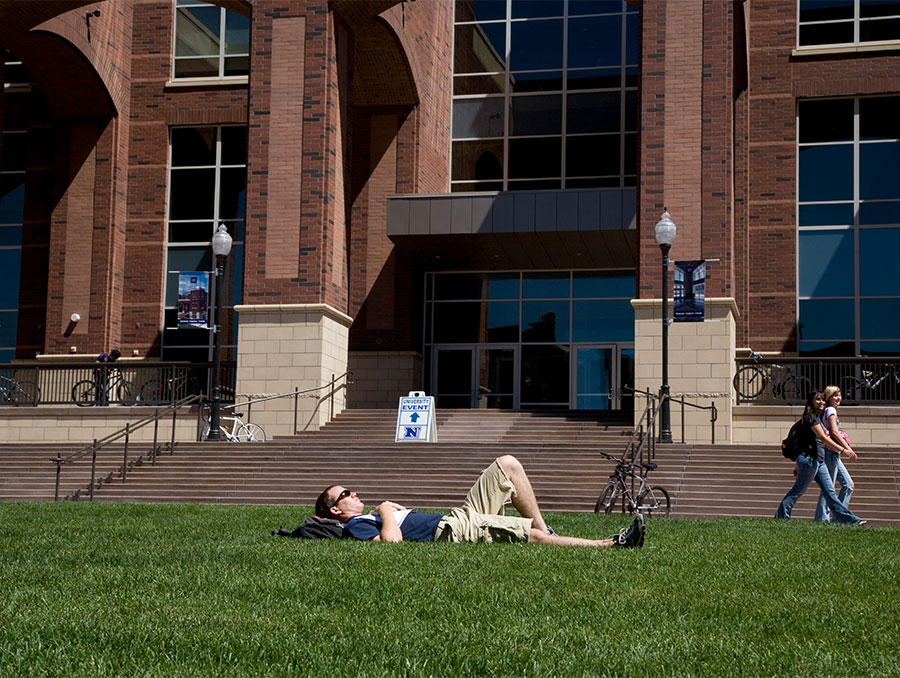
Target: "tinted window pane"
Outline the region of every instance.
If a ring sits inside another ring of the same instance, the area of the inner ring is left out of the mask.
[[[223,127],[221,130],[221,163],[224,165],[246,165],[247,140],[246,127]]]
[[[26,165],[26,144],[27,134],[23,133],[3,133],[0,142],[0,169],[7,171],[20,171],[25,169]]]
[[[512,4],[512,18],[530,18],[562,16],[564,4],[562,0],[515,0]]]
[[[590,14],[613,13],[621,12],[623,3],[622,0],[569,0],[569,16]]]
[[[192,170],[171,170],[171,182],[169,200],[169,217],[176,220],[205,219],[210,219],[214,217],[215,197],[215,169],[194,169]]]
[[[230,11],[226,11],[225,52],[227,55],[238,54],[247,54],[249,51],[249,27],[250,23],[249,18]]]
[[[852,340],[854,336],[854,304],[852,300],[800,300],[799,307],[800,338],[804,340]]]
[[[503,93],[505,90],[505,75],[496,74],[494,75],[454,77],[454,95],[491,94]]]
[[[808,356],[827,357],[851,357],[856,354],[855,345],[853,341],[812,342],[800,341],[798,345],[800,355]]]
[[[435,276],[434,289],[434,298],[438,300],[452,300],[481,299],[485,296],[483,288],[484,284],[482,277],[478,274],[463,273],[465,274],[440,274]]]
[[[224,60],[224,71],[223,75],[232,77],[249,74],[249,56],[240,56],[238,57],[226,57]]]
[[[798,130],[800,143],[813,143],[843,141],[851,141],[853,137],[853,127],[854,103],[852,99],[840,99],[821,101],[799,101],[798,110],[800,121]]]
[[[451,186],[451,192],[457,193],[464,192],[497,192],[503,190],[503,186],[502,182],[498,181],[496,182],[475,182],[453,183]]]
[[[567,132],[572,134],[598,132],[620,132],[622,111],[620,106],[621,100],[619,92],[593,92],[580,94],[570,94],[567,98]]]
[[[887,142],[889,143],[860,144],[860,196],[862,200],[871,199],[900,198],[900,182],[897,181],[896,170],[898,155],[900,151],[900,142]]]
[[[218,59],[210,57],[211,58],[175,59],[175,78],[181,78],[219,77],[219,64]]]
[[[881,19],[883,20],[860,21],[860,42],[897,41],[900,37],[900,19]]]
[[[861,353],[868,356],[886,356],[895,357],[900,354],[900,341],[863,341],[861,344]]]
[[[569,33],[568,66],[572,68],[585,67],[612,66],[622,64],[622,16],[606,16],[575,19],[569,20]]]
[[[215,164],[216,158],[216,129],[211,127],[202,128],[172,128],[171,134],[172,154],[172,167],[197,166],[210,166]]]
[[[220,205],[219,218],[228,220],[243,219],[245,211],[246,187],[245,168],[226,168],[221,170],[220,181]]]
[[[860,17],[896,16],[900,14],[900,3],[896,0],[860,0]]]
[[[481,318],[482,306],[481,302],[463,302],[459,303],[452,303],[434,304],[434,343],[474,343],[479,341],[479,327]]]
[[[564,301],[527,301],[522,303],[522,342],[542,342],[569,341],[569,300]]]
[[[25,186],[24,183],[24,175],[0,175],[0,224],[19,224],[23,223]]]
[[[455,30],[455,51],[454,72],[459,74],[466,73],[491,72],[504,71],[506,50],[505,37],[506,30],[504,22],[457,26]]]
[[[561,179],[552,180],[546,179],[545,180],[513,181],[508,181],[508,190],[513,191],[519,190],[526,191],[549,190],[561,189]]]
[[[812,21],[820,21],[840,19],[852,19],[854,14],[854,0],[800,0],[799,11],[799,18],[801,22]]]
[[[469,100],[456,100],[453,105],[453,138],[503,137],[504,131],[504,99],[497,97]]]
[[[210,221],[202,221],[198,222],[170,222],[169,227],[169,241],[174,243],[189,242],[210,242],[214,231],[214,222]]]
[[[509,178],[524,178],[560,176],[561,160],[561,139],[557,138],[535,139],[510,139],[509,144]]]
[[[625,149],[624,158],[624,171],[626,175],[635,175],[637,163],[637,134],[626,134],[623,141]],[[630,185],[626,179],[626,185]]]
[[[629,91],[625,93],[625,102],[624,125],[626,131],[637,131],[638,111],[638,99],[637,92],[633,91]]]
[[[603,136],[573,137],[567,137],[566,176],[571,177],[598,175],[619,175],[620,169],[619,135],[604,135]]]
[[[455,22],[474,20],[483,21],[505,18],[506,3],[495,0],[458,0],[455,4]]]
[[[218,55],[219,51],[220,21],[220,8],[215,6],[179,8],[176,13],[176,35],[175,56],[203,56]]]
[[[510,274],[493,274],[489,276],[487,281],[488,289],[487,297],[490,299],[519,299],[519,275],[512,273]]]
[[[0,350],[0,364],[8,364],[14,357],[14,350],[10,350],[16,345],[16,336],[18,315],[16,311],[0,311],[0,347],[11,347],[8,349]]]
[[[866,202],[860,204],[859,211],[859,225],[892,224],[900,223],[900,202]]]
[[[511,24],[510,67],[511,71],[526,70],[553,69],[562,68],[562,20],[539,20],[533,21],[516,22]]]
[[[853,198],[853,145],[836,145],[799,148],[799,183],[798,192],[800,201],[849,200]]]
[[[859,234],[861,267],[860,272],[860,295],[869,296],[900,295],[900,277],[897,273],[897,255],[900,250],[900,228],[889,228],[887,229],[861,229]],[[895,322],[897,329],[896,335],[900,338],[900,322]],[[896,320],[899,316],[890,316]]]
[[[799,226],[845,225],[850,226],[854,224],[853,204],[826,204],[824,205],[800,205],[799,208],[798,220]]]
[[[18,308],[19,298],[19,283],[21,267],[21,249],[11,249],[9,250],[0,250],[0,268],[3,272],[4,285],[0,285],[0,308],[9,309],[14,309]],[[13,340],[12,345],[16,344]]]
[[[640,16],[636,14],[626,16],[626,64],[634,65],[639,63],[640,57],[639,51],[640,41]]]
[[[635,278],[634,274],[620,273],[581,272],[575,272],[573,282],[573,297],[579,298],[592,297],[622,297],[631,300],[635,295]]]
[[[519,338],[518,302],[488,302],[487,307],[487,323],[486,332],[481,335],[481,341],[496,342],[517,342]]]
[[[860,327],[861,339],[897,339],[900,335],[900,323],[894,322],[886,322],[885,319],[893,319],[900,318],[900,298],[891,299],[860,299]]]
[[[19,224],[14,226],[0,226],[0,247],[17,247],[21,246],[22,240],[22,228]],[[4,270],[4,278],[6,272],[4,269],[0,268],[0,270]]]
[[[567,405],[569,398],[569,346],[523,346],[521,352],[521,383],[520,396],[523,404],[544,404]]]
[[[853,22],[845,22],[843,23],[802,25],[799,30],[801,46],[811,46],[820,45],[853,43]]]
[[[798,292],[800,296],[845,296],[854,294],[853,275],[853,235],[849,229],[839,231],[801,231],[799,235],[799,287]]]
[[[511,77],[511,91],[515,93],[547,91],[554,91],[562,89],[562,71],[551,71],[549,72],[537,72],[533,73],[523,72],[514,73]]]
[[[609,69],[567,70],[567,82],[569,90],[611,88],[618,88],[621,84],[622,73],[620,68],[607,68]]]
[[[503,140],[490,140],[488,141],[459,141],[453,143],[452,179],[457,180],[479,180],[502,179],[503,173]]]
[[[604,301],[597,300],[593,301],[573,301],[573,341],[578,342],[611,341],[634,341],[634,312],[629,300],[614,300]]]
[[[559,94],[549,96],[531,96],[515,97],[510,100],[510,134],[515,136],[547,134],[557,134],[561,133],[562,117],[561,104],[562,98]]]
[[[900,97],[872,97],[870,98],[861,98],[859,103],[860,117],[860,140],[887,139],[900,139]]]
[[[523,298],[568,298],[570,294],[570,280],[568,274],[550,273],[527,273],[523,276],[522,289],[522,294]]]

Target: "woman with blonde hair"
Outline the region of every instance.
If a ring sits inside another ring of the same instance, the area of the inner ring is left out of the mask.
[[[837,407],[841,404],[842,395],[839,386],[830,385],[825,388],[823,393],[826,405],[822,418],[822,424],[826,434],[833,441],[842,447],[842,451],[836,451],[826,447],[824,451],[825,455],[824,462],[833,483],[840,483],[841,489],[837,499],[847,508],[854,488],[852,479],[841,459],[842,454],[846,453],[851,461],[857,460],[858,456],[850,446],[849,437],[841,428],[837,413]],[[830,521],[830,512],[827,504],[825,492],[821,491],[819,498],[815,515],[815,520],[825,522]]]

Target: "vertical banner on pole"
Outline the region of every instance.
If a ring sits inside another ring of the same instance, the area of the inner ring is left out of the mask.
[[[190,326],[200,328],[209,328],[209,272],[203,271],[180,271],[179,276],[177,321],[179,326]]]
[[[674,261],[673,308],[673,321],[678,322],[703,322],[705,314],[705,295],[706,263],[704,259],[694,261]]]

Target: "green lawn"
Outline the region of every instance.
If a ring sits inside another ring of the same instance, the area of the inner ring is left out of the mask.
[[[334,677],[418,675],[569,676],[900,676],[900,529],[823,525],[806,521],[651,519],[643,550],[559,548],[521,545],[377,544],[342,541],[311,542],[271,537],[270,529],[298,525],[310,509],[283,507],[94,504],[84,503],[0,503],[0,676],[315,675]],[[626,524],[625,517],[554,513],[549,523],[560,533],[606,537]]]

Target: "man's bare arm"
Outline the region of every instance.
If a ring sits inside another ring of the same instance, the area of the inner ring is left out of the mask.
[[[396,520],[395,511],[404,510],[404,507],[394,502],[386,501],[378,505],[371,513],[382,516],[382,527],[379,535],[371,541],[396,543],[403,540],[402,532]]]

